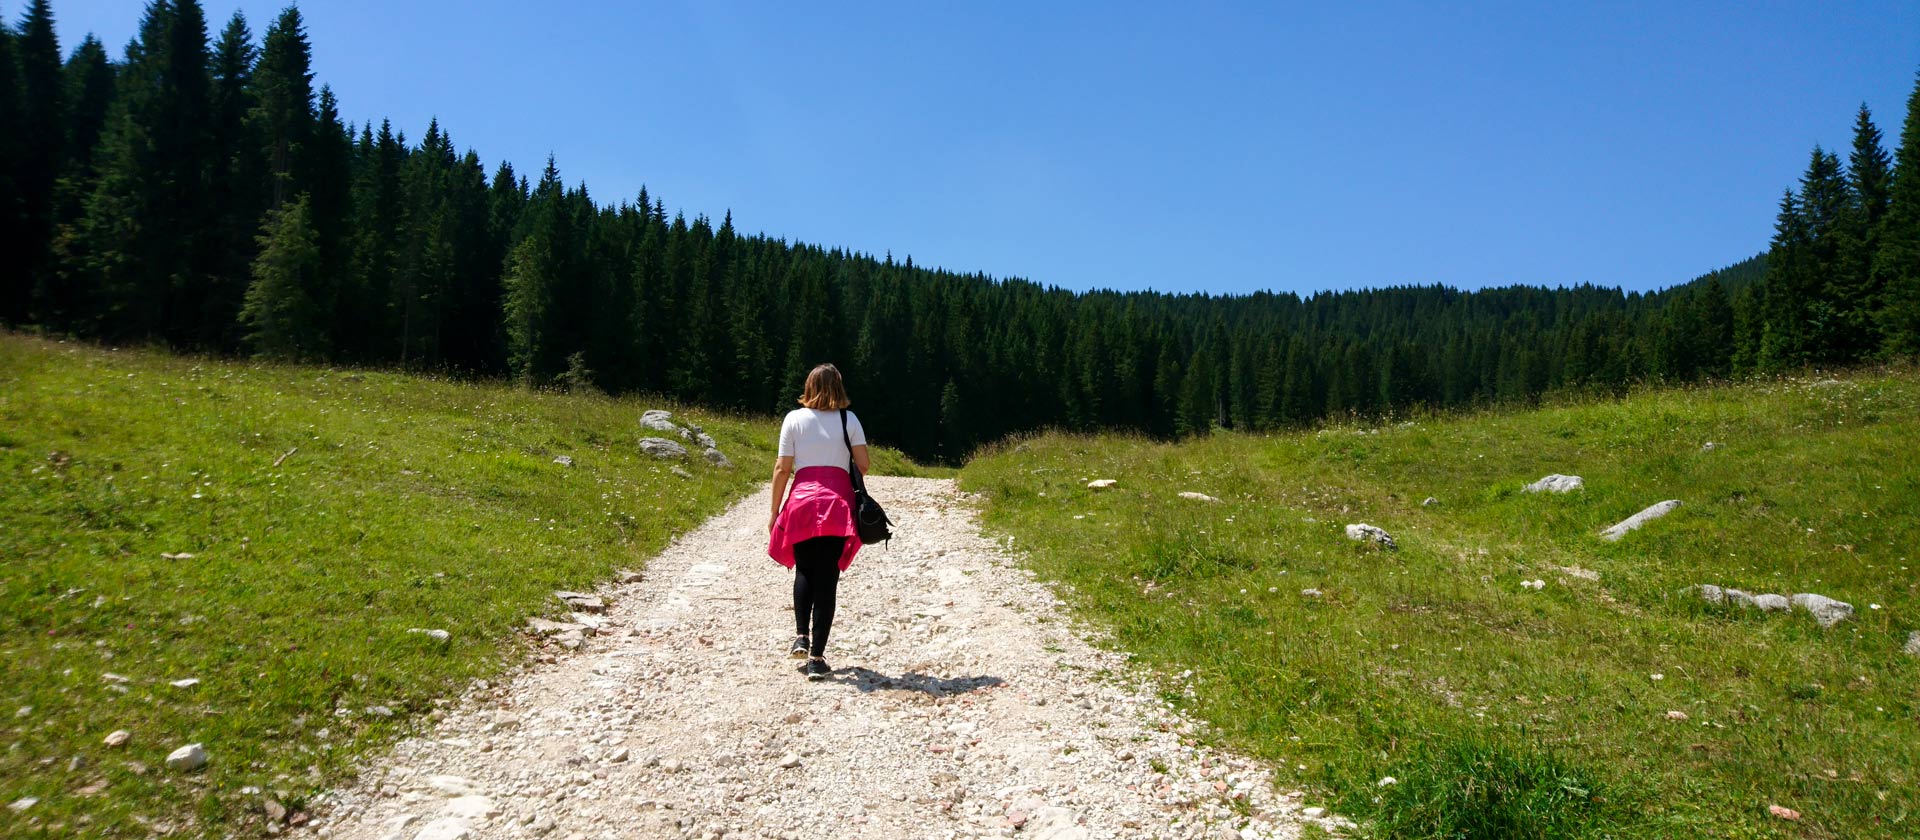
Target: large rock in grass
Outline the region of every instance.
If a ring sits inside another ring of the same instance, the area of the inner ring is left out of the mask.
[[[1397,545],[1394,539],[1383,529],[1364,523],[1348,524],[1345,529],[1346,536],[1351,540],[1362,542],[1371,542],[1388,549],[1396,549]]]
[[[1680,500],[1667,500],[1652,505],[1602,532],[1600,536],[1607,541],[1618,541],[1626,534],[1642,527],[1648,522],[1666,516],[1681,505]]]
[[[1853,605],[1820,595],[1809,593],[1800,593],[1792,596],[1791,601],[1792,606],[1803,609],[1810,613],[1821,627],[1828,628],[1850,617],[1854,612]]]
[[[706,460],[710,463],[718,467],[725,468],[730,468],[733,466],[731,461],[717,448],[708,445],[703,454]]]
[[[643,453],[661,459],[684,459],[688,454],[687,449],[679,443],[662,438],[648,437],[639,440],[639,446]]]
[[[1748,600],[1748,605],[1769,612],[1786,612],[1790,610],[1790,600],[1784,596],[1777,594],[1762,594],[1751,596]]]
[[[208,761],[208,755],[202,744],[194,743],[182,747],[172,752],[166,759],[166,764],[168,768],[179,771],[191,771],[196,770],[206,765]]]
[[[678,435],[682,433],[682,428],[671,420],[672,413],[664,410],[648,410],[641,415],[640,424],[644,429]]]
[[[1582,489],[1584,485],[1583,479],[1578,476],[1552,474],[1523,487],[1523,491],[1531,493],[1549,492],[1562,494]]]

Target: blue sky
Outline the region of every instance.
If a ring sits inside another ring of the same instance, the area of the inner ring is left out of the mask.
[[[1798,176],[1814,143],[1846,149],[1855,108],[1864,100],[1892,144],[1920,63],[1920,3],[1156,3],[521,3],[492,0],[328,0],[304,3],[319,81],[333,85],[348,120],[390,118],[414,140],[436,115],[460,146],[534,174],[551,151],[569,183],[585,182],[603,203],[633,196],[644,183],[671,208],[718,217],[730,208],[741,229],[1067,287],[1189,291],[1320,290],[1438,282],[1459,286],[1592,283],[1643,290],[1677,283],[1765,248],[1780,191]],[[64,49],[92,30],[118,55],[144,6],[133,0],[53,0]],[[239,7],[260,35],[283,3],[204,0],[215,31]],[[0,12],[17,21],[24,2],[0,0]]]

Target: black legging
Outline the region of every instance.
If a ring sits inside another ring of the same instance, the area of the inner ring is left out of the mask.
[[[835,611],[837,588],[840,573],[839,562],[845,543],[845,537],[817,537],[794,544],[796,574],[793,589],[794,607],[797,635],[810,636],[811,656],[823,657]],[[813,630],[809,634],[809,620]]]

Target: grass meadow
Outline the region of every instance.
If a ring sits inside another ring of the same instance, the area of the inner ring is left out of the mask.
[[[1841,381],[1793,380],[1641,393],[1621,400],[1272,436],[1225,434],[1170,445],[1127,437],[1048,434],[1006,444],[964,468],[962,487],[984,494],[987,526],[1063,589],[1080,614],[1165,677],[1170,697],[1211,723],[1210,737],[1253,751],[1336,810],[1361,820],[1363,837],[1537,837],[1896,838],[1920,836],[1920,659],[1901,653],[1909,632],[1920,628],[1920,374],[1907,370],[1860,374]],[[1854,618],[1824,631],[1808,616],[1711,606],[1677,592],[1702,582],[1760,592],[1824,594],[1854,604]],[[1663,499],[1681,499],[1679,510],[1614,544],[1597,539],[1599,530]],[[1566,495],[1524,494],[1520,487],[1553,472],[1583,476],[1586,489]],[[1363,522],[1387,529],[1400,547],[1388,552],[1347,540],[1344,525]],[[1182,490],[1211,494],[1218,504],[1177,497]],[[1774,805],[1800,812],[1798,821],[1773,815]]]
[[[679,410],[666,401],[558,394],[376,371],[239,363],[0,335],[0,801],[40,800],[24,811],[0,810],[0,836],[215,834],[254,829],[267,796],[297,810],[308,796],[344,779],[357,755],[399,738],[476,679],[497,678],[534,652],[515,632],[528,616],[558,611],[553,589],[590,589],[622,569],[638,569],[667,542],[766,481],[778,421]],[[656,406],[704,426],[737,466],[723,470],[691,457],[679,473],[638,451],[639,414]],[[167,753],[187,743],[203,743],[211,759],[200,773],[167,770]],[[878,472],[919,472],[895,452],[876,451]],[[115,729],[132,738],[118,749],[102,742]],[[447,630],[444,643],[410,629]]]

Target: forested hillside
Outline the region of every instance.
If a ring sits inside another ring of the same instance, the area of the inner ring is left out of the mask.
[[[1458,289],[1422,285],[1342,293],[1215,296],[1103,291],[1075,293],[1023,280],[924,268],[903,260],[736,231],[732,218],[674,212],[649,192],[605,202],[564,181],[553,160],[535,178],[460,148],[444,127],[430,123],[416,142],[388,124],[349,124],[329,89],[315,85],[300,10],[288,7],[258,39],[238,14],[215,37],[195,0],[149,2],[137,37],[116,60],[92,37],[63,53],[49,2],[36,0],[0,38],[0,321],[118,343],[159,342],[184,350],[511,376],[532,385],[656,391],[704,404],[763,412],[787,406],[804,369],[826,359],[844,366],[875,435],[920,457],[961,458],[978,443],[1034,427],[1138,429],[1158,436],[1306,425],[1324,417],[1526,399],[1555,388],[1613,391],[1640,379],[1684,380],[1920,352],[1920,124],[1911,103],[1896,155],[1890,157],[1863,106],[1848,162],[1818,149],[1799,190],[1789,192],[1764,270],[1753,260],[1651,296],[1602,287]]]

